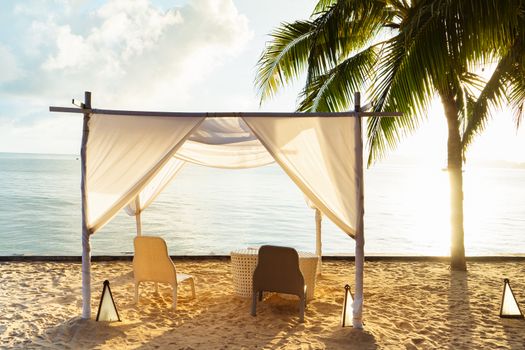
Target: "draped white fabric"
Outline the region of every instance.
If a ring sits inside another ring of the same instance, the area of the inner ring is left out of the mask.
[[[357,175],[355,152],[356,145],[354,133],[357,118],[326,117],[298,117],[289,118],[281,117],[262,118],[254,117],[242,117],[258,138],[288,175],[321,212],[329,218],[350,236],[354,237],[356,225],[357,203],[356,179]]]
[[[220,168],[234,169],[253,168],[273,163],[274,159],[266,150],[258,140],[250,141],[238,142],[230,144],[220,145],[209,145],[189,140],[177,152],[176,157],[182,160],[196,164],[206,166]]]
[[[244,142],[257,140],[257,138],[243,120],[235,116],[230,117],[212,118],[204,120],[200,126],[190,135],[189,140],[203,144],[214,145],[220,145],[240,143]]]
[[[94,114],[90,116],[89,127],[89,136],[86,149],[86,175],[87,217],[86,224],[90,232],[95,232],[108,222],[116,213],[131,201],[163,168],[170,160],[189,135],[203,121],[204,117],[186,117],[182,118],[129,116],[119,115],[100,115]]]
[[[325,117],[297,117],[291,118],[275,117],[271,118],[245,117],[249,127],[241,117],[207,119],[189,136],[187,141],[179,148],[175,155],[177,159],[206,166],[240,169],[265,165],[273,162],[275,158],[304,193],[308,200],[308,206],[319,209],[349,235],[354,236],[356,208],[354,142],[353,131],[355,118]],[[157,176],[160,179],[151,181],[140,194],[140,211],[144,210],[176,175],[179,169],[175,161],[170,161]],[[135,201],[129,203],[126,209],[129,215],[136,215]]]
[[[139,214],[153,202],[159,194],[163,191],[166,186],[170,184],[186,163],[179,159],[172,157],[156,176],[149,182],[139,194],[138,209],[136,200],[131,201],[125,208],[126,213],[131,216]]]
[[[223,118],[216,118],[206,119],[194,133],[190,136],[188,140],[177,152],[176,157],[183,160],[197,164],[212,167],[236,169],[257,167],[269,164],[275,161],[241,118],[235,117],[225,117]]]
[[[170,160],[154,179],[142,190],[139,196],[140,209],[137,213],[135,200],[130,202],[125,209],[129,216],[136,215],[148,207],[170,182],[174,179],[185,162],[211,167],[233,169],[252,168],[267,165],[274,162],[273,158],[241,118],[235,117],[205,119],[200,125],[188,138],[175,154],[175,159]]]

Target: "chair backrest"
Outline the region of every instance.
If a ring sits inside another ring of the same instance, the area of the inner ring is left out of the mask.
[[[265,245],[260,248],[258,254],[258,262],[253,275],[253,286],[254,290],[260,290],[278,292],[300,295],[304,294],[304,278],[299,267],[299,257],[297,252],[294,248]]]
[[[164,282],[176,285],[176,271],[175,266],[169,256],[166,243],[162,238],[150,236],[137,236],[134,240],[134,254],[133,263],[134,277],[137,282],[147,281]]]

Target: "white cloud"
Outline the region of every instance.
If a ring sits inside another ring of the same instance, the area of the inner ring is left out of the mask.
[[[2,72],[0,75],[0,84],[18,79],[18,78],[22,77],[23,73],[20,67],[18,66],[16,58],[10,49],[10,48],[0,44],[0,65]]]
[[[43,69],[54,70],[61,70],[65,68],[72,68],[80,70],[98,67],[116,68],[131,60],[139,59],[144,50],[155,49],[160,37],[166,29],[182,20],[178,11],[170,11],[163,13],[153,7],[146,1],[132,1],[114,0],[104,5],[94,13],[101,24],[90,28],[90,32],[83,34],[73,34],[69,25],[57,26],[53,23],[48,23],[48,30],[56,35],[56,51],[43,64]],[[102,69],[106,72],[111,72],[113,69]]]
[[[58,70],[66,68],[75,67],[81,68],[85,66],[89,60],[90,50],[84,39],[81,36],[73,34],[69,26],[56,27],[55,33],[57,38],[56,41],[58,52],[55,56],[49,57],[43,65],[43,68],[49,70]]]
[[[53,38],[53,50],[42,64],[42,72],[48,76],[46,80],[57,93],[69,93],[76,90],[90,89],[100,97],[99,102],[118,103],[134,108],[139,103],[143,108],[161,104],[166,107],[187,98],[192,87],[202,81],[226,60],[238,54],[252,37],[247,18],[238,12],[231,0],[196,0],[183,7],[163,12],[144,0],[137,1],[111,0],[95,11],[93,23],[99,24],[86,29],[86,33],[74,33],[69,24],[58,25],[56,20],[34,23],[33,27]],[[53,85],[53,80],[62,82],[59,86]]]
[[[94,107],[105,108],[172,110],[199,109],[201,105],[197,99],[199,88],[223,66],[242,54],[253,36],[246,17],[239,13],[231,0],[194,0],[166,11],[159,8],[147,0],[110,0],[99,6],[94,2],[66,2],[62,6],[59,1],[52,4],[56,9],[52,11],[32,12],[33,5],[41,9],[44,3],[39,1],[30,6],[18,5],[12,10],[18,21],[26,23],[23,32],[17,33],[24,40],[22,45],[15,45],[18,51],[0,45],[0,64],[8,69],[0,76],[0,95],[8,96],[10,113],[0,113],[0,151],[30,151],[31,147],[42,152],[76,153],[78,142],[78,132],[72,138],[62,137],[78,126],[77,117],[61,118],[47,111],[48,105],[66,105],[71,98],[81,98],[84,90],[92,90]],[[35,103],[36,112],[27,113],[26,97]],[[47,135],[44,139],[36,135]]]

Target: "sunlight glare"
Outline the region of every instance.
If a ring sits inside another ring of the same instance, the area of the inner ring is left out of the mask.
[[[407,183],[412,190],[407,192],[407,196],[413,197],[402,201],[408,204],[408,209],[412,212],[414,220],[408,233],[408,239],[417,245],[423,247],[423,251],[418,252],[422,255],[439,255],[444,256],[449,254],[450,240],[450,222],[449,215],[450,211],[449,198],[449,185],[447,172],[429,168],[425,169],[414,169],[414,176],[406,179]]]

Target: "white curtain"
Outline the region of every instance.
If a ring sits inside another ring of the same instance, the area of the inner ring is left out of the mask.
[[[212,118],[204,120],[196,130],[188,137],[186,141],[177,151],[174,158],[169,161],[154,179],[149,182],[139,194],[140,208],[136,211],[136,200],[131,200],[125,209],[129,216],[134,216],[145,210],[175,177],[186,162],[210,167],[234,169],[252,168],[267,165],[274,162],[273,158],[241,118],[235,117],[225,117],[221,118]]]
[[[156,176],[146,185],[139,195],[138,208],[136,198],[130,202],[125,208],[126,213],[131,216],[139,214],[153,202],[157,197],[173,180],[186,163],[179,159],[172,157]]]
[[[176,155],[177,158],[195,164],[211,167],[231,169],[237,169],[252,168],[270,164],[274,162],[273,158],[261,144],[258,140],[239,142],[230,144],[218,145],[210,145],[189,140],[179,149]]]
[[[205,116],[180,118],[164,117],[112,115],[101,115],[93,114],[89,122],[89,136],[86,149],[86,183],[87,207],[86,224],[91,233],[100,229],[121,209],[131,201],[163,169],[186,139],[203,120]]]
[[[355,142],[354,131],[356,123],[356,118],[333,117],[299,117],[270,117],[266,118],[254,117],[243,117],[247,124],[288,175],[321,212],[329,218],[344,231],[351,236],[355,235],[357,209],[356,204],[356,182],[357,172],[355,154]]]
[[[356,181],[354,129],[356,118],[332,117],[233,117],[204,119],[200,117],[156,117],[93,115],[90,122],[90,135],[87,149],[88,171],[87,175],[88,201],[88,226],[92,232],[98,230],[124,206],[129,215],[135,215],[145,209],[174,178],[185,162],[224,168],[248,168],[272,163],[275,159],[311,202],[346,233],[354,238],[356,217]],[[140,207],[138,212],[134,198],[139,195]]]
[[[259,167],[275,162],[273,158],[241,118],[235,117],[207,118],[194,133],[190,136],[188,140],[177,152],[176,157],[185,161],[201,165],[212,167],[236,169]]]

